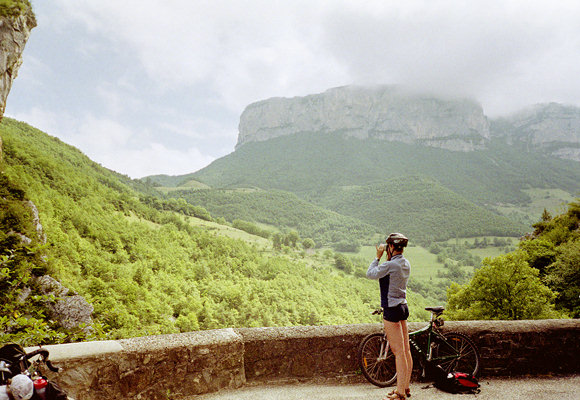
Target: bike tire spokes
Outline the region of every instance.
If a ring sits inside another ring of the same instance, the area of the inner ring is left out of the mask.
[[[447,372],[456,371],[468,372],[476,375],[479,369],[479,356],[476,348],[472,342],[466,337],[457,333],[445,334],[445,340],[438,343],[435,354],[437,363]]]
[[[396,378],[395,360],[394,355],[390,350],[388,344],[383,335],[372,335],[363,341],[360,351],[360,364],[363,374],[370,382],[378,386],[382,387],[390,385]]]

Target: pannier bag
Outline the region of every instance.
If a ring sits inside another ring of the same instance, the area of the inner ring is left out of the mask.
[[[480,385],[477,380],[472,374],[461,372],[452,372],[443,377],[439,377],[434,381],[434,386],[441,390],[451,393],[480,393]]]

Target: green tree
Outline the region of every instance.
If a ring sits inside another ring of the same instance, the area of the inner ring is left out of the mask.
[[[300,239],[300,236],[297,231],[293,230],[286,235],[285,242],[288,242],[284,244],[286,244],[292,247],[296,247],[297,243]]]
[[[311,238],[305,238],[302,242],[302,246],[306,249],[314,248],[316,244],[315,243]]]
[[[272,240],[274,249],[280,250],[282,245],[284,241],[284,235],[280,233],[276,233],[272,236]]]
[[[548,212],[546,208],[544,208],[541,219],[545,222],[549,222],[552,218],[551,214]]]
[[[554,290],[558,293],[556,300],[556,307],[570,310],[572,318],[580,318],[580,239],[576,240],[562,245],[558,249],[558,254],[555,261],[546,270],[545,282]]]
[[[471,281],[465,285],[452,284],[448,291],[448,300],[449,314],[451,318],[461,320],[483,319],[510,320],[556,318],[560,316],[555,310],[553,302],[556,294],[541,282],[538,270],[529,266],[526,253],[522,251],[517,251],[512,253],[499,256],[493,259],[485,258],[481,268],[476,271]]]
[[[357,241],[353,241],[343,240],[334,245],[333,247],[335,251],[344,252],[351,252],[355,253],[359,251],[361,246]]]
[[[335,267],[347,273],[352,273],[353,269],[353,265],[352,263],[345,255],[341,254],[335,254],[334,258],[335,260]]]
[[[539,238],[535,240],[528,240],[520,242],[520,249],[524,250],[528,255],[528,261],[531,266],[537,269],[542,273],[544,272],[545,268],[555,260],[557,252],[553,243],[550,241]]]

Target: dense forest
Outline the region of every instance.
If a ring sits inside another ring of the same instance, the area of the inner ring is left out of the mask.
[[[177,177],[153,176],[148,179],[162,186],[192,191],[244,188],[274,189],[292,192],[302,199],[345,216],[353,217],[380,230],[388,229],[405,231],[425,242],[461,237],[471,237],[487,235],[506,236],[522,236],[536,219],[529,220],[503,215],[498,211],[503,204],[524,205],[532,201],[524,189],[533,188],[559,188],[570,193],[580,193],[580,163],[547,157],[540,153],[525,152],[515,146],[507,146],[498,139],[489,143],[488,149],[466,153],[404,143],[363,140],[324,133],[310,134],[305,133],[274,138],[267,141],[248,143],[196,173]],[[185,197],[216,211],[216,217],[223,211],[215,208],[216,199],[224,195],[220,193],[192,193]],[[261,215],[255,221],[266,221],[269,216]]]
[[[260,142],[253,142],[245,144],[229,155],[215,161],[207,167],[193,174],[173,178],[176,186],[193,178],[214,188],[248,187],[273,188],[294,192],[300,196],[316,194],[329,188],[375,185],[396,177],[419,176],[430,178],[465,199],[479,205],[503,203],[525,203],[531,200],[523,190],[527,187],[560,187],[576,194],[580,191],[580,163],[549,157],[540,152],[529,152],[515,145],[508,145],[500,139],[491,140],[484,151],[461,152],[397,142],[364,140],[343,136],[338,133],[307,133],[283,136]]]
[[[0,126],[4,154],[0,167],[0,288],[5,300],[0,306],[0,340],[32,344],[126,337],[227,327],[338,324],[373,322],[368,312],[378,304],[378,285],[364,276],[374,245],[383,231],[364,210],[379,209],[380,218],[392,218],[394,209],[403,219],[400,226],[439,225],[440,232],[457,231],[463,223],[473,227],[493,221],[486,229],[465,234],[489,233],[504,234],[510,226],[434,180],[423,175],[412,178],[386,176],[371,185],[333,187],[328,190],[299,195],[280,190],[248,189],[226,189],[176,190],[151,185],[145,180],[133,180],[95,164],[78,150],[26,124],[5,118]],[[408,296],[414,321],[428,318],[423,307],[444,302],[447,287],[451,311],[456,318],[493,318],[495,314],[479,314],[468,306],[484,300],[473,297],[473,287],[489,281],[487,271],[508,270],[507,266],[525,266],[535,292],[544,294],[545,309],[535,309],[535,314],[507,310],[505,318],[578,316],[578,204],[572,203],[567,213],[553,217],[547,213],[514,253],[482,260],[471,252],[489,245],[487,237],[467,241],[456,237],[447,243],[442,233],[439,241],[412,242],[408,251],[415,267]],[[51,306],[60,296],[43,291],[37,279],[47,273],[72,290],[67,296],[79,293],[94,308],[92,325],[68,328],[52,316]],[[397,190],[404,202],[419,208],[422,196],[431,209],[441,206],[453,208],[449,215],[443,208],[414,219],[388,198],[389,190]],[[514,243],[495,237],[496,247],[511,251]],[[371,194],[377,191],[385,193],[384,211]],[[352,210],[343,214],[323,208],[324,203],[338,210]],[[446,226],[446,218],[460,221],[458,226]],[[364,207],[356,214],[349,205],[358,203]],[[536,304],[523,298],[518,304]],[[395,218],[388,229],[398,227]],[[483,302],[477,310],[489,310]],[[494,298],[492,285],[487,298]],[[169,177],[162,184],[170,186]],[[317,202],[307,201],[317,195]]]
[[[317,247],[336,245],[342,242],[358,243],[376,241],[375,237],[380,235],[380,227],[374,226],[359,219],[347,216],[331,211],[299,198],[295,194],[277,190],[243,189],[225,190],[217,189],[215,190],[184,190],[172,191],[167,194],[172,198],[179,198],[184,199],[191,204],[201,205],[209,211],[214,217],[222,217],[229,222],[233,222],[238,219],[265,224],[283,229],[298,231],[301,237],[313,239]]]
[[[304,252],[287,246],[281,251],[274,250],[271,241],[253,243],[220,235],[198,222],[212,218],[208,213],[179,202],[160,198],[153,201],[151,195],[140,190],[142,183],[127,184],[128,179],[95,164],[76,149],[25,124],[4,118],[0,131],[3,141],[0,253],[1,288],[10,300],[1,305],[0,331],[3,341],[14,340],[26,343],[52,343],[91,338],[114,338],[225,327],[327,324],[340,324],[372,321],[369,312],[377,303],[376,283],[339,269],[331,254],[317,254],[305,259]],[[52,300],[39,292],[32,278],[47,273],[81,295],[94,307],[94,330],[65,330],[51,319],[46,304]],[[37,207],[47,243],[37,236],[27,198]],[[422,307],[428,301],[418,294],[410,294],[410,301],[416,304],[414,318],[419,318]],[[188,214],[203,213],[204,220]],[[23,235],[34,240],[23,241]]]

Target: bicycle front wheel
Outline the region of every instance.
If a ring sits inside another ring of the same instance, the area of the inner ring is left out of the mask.
[[[362,373],[369,382],[379,387],[385,387],[393,384],[396,379],[396,375],[395,358],[383,333],[375,333],[365,337],[359,347],[359,363]]]
[[[480,368],[480,357],[476,346],[468,337],[460,333],[453,332],[444,334],[444,341],[437,341],[433,353],[433,360],[447,372],[456,371],[470,373],[476,376]]]

